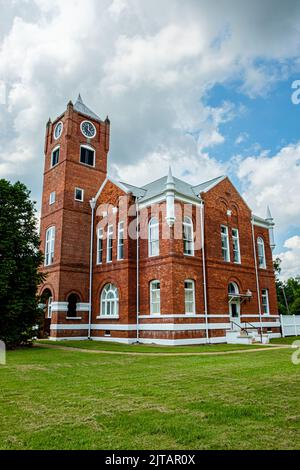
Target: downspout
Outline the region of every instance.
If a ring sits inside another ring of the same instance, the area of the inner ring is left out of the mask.
[[[206,338],[208,344],[209,342],[209,338],[208,317],[208,312],[207,291],[206,270],[206,266],[205,245],[205,231],[204,226],[205,220],[205,216],[204,201],[201,201],[200,213],[201,223],[201,227],[202,249],[202,259],[203,281],[204,303],[205,318],[206,334]]]
[[[95,198],[93,198],[90,202],[90,206],[92,210],[91,230],[90,249],[90,266],[89,287],[89,310],[88,331],[88,339],[91,340],[91,334],[92,312],[92,294],[93,272],[93,252],[94,230],[94,221],[96,202]]]
[[[263,332],[262,325],[262,313],[261,308],[260,289],[259,278],[258,274],[257,255],[255,238],[254,227],[254,223],[253,214],[251,219],[252,231],[252,236],[253,246],[254,256],[255,270],[256,280],[257,294],[259,313],[261,332],[261,339],[262,337]]]
[[[137,323],[136,321],[137,327],[137,342],[139,342],[139,317],[140,313],[139,298],[139,247],[140,249],[139,242],[139,210],[138,197],[136,200],[136,213],[137,211],[136,224],[137,222],[136,229],[137,244],[136,251],[137,249],[136,263],[136,301],[137,319]]]

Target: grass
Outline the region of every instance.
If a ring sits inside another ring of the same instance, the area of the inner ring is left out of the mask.
[[[271,340],[271,344],[275,344],[273,345],[279,344],[288,345],[292,345],[294,341],[299,341],[300,343],[300,336],[290,336],[292,337],[279,338],[273,339]]]
[[[291,351],[287,349],[275,349],[271,351],[215,356],[156,356],[93,355],[81,352],[38,347],[7,353],[7,366],[0,366],[1,393],[0,398],[0,449],[138,449],[300,449],[300,395],[299,366],[291,364]]]
[[[119,343],[95,341],[81,341],[71,340],[55,342],[43,340],[38,342],[40,343],[55,346],[61,346],[81,349],[98,350],[112,352],[147,353],[190,353],[213,352],[236,351],[254,348],[265,347],[260,345],[230,345],[226,344],[212,345],[177,346],[172,347],[168,346],[147,345],[139,344],[128,345]]]

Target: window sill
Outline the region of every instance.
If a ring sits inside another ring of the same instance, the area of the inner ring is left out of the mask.
[[[82,317],[66,317],[66,320],[73,320],[71,321],[78,320],[82,320]]]
[[[119,318],[121,317],[117,316],[102,315],[98,316],[95,318],[98,320],[119,320]]]

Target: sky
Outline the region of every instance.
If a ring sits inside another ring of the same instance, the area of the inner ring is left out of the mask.
[[[276,254],[282,259],[282,278],[300,274],[300,103],[292,102],[293,83],[300,79],[300,0],[189,0],[50,0],[0,0],[0,178],[23,181],[31,190],[33,199],[39,202],[41,198],[44,157],[43,153],[45,126],[49,116],[54,119],[64,111],[69,100],[75,102],[79,93],[90,108],[104,119],[108,115],[111,121],[111,148],[109,160],[109,174],[115,178],[136,185],[143,185],[166,174],[171,164],[174,175],[195,185],[221,175],[227,174],[256,214],[264,217],[269,204],[276,224]]]

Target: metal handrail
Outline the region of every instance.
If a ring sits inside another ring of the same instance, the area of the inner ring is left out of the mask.
[[[251,326],[251,329],[259,329],[257,328],[252,324],[249,322],[243,322],[246,326],[247,324]],[[262,329],[260,326],[260,331],[261,343],[263,343],[263,334]]]
[[[258,328],[254,326],[254,325],[249,322],[243,322],[245,326],[244,328],[239,324],[231,320],[231,325],[236,325],[242,331],[244,331],[249,337],[248,331],[246,330],[253,329],[257,330]],[[260,329],[261,344],[263,342],[262,335],[263,337],[262,329]],[[246,325],[250,325],[251,328],[247,328]]]

